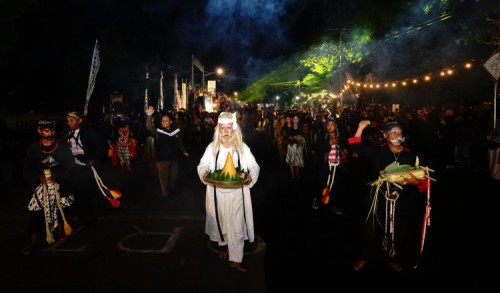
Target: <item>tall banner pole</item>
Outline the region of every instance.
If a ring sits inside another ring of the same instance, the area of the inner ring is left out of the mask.
[[[173,97],[173,102],[174,110],[175,108],[177,112],[178,111],[180,107],[178,99],[178,94],[177,96],[178,90],[178,86],[177,75],[175,72],[174,76],[174,80]]]
[[[144,113],[146,113],[148,108],[148,95],[149,79],[149,72],[147,68],[146,70],[146,85],[144,99]]]
[[[194,67],[193,60],[194,56],[192,55],[191,72],[191,80],[192,88],[192,94],[191,101],[194,105],[195,97],[195,92],[194,75]],[[189,102],[186,103],[188,108],[189,105]],[[190,110],[187,108],[186,108],[186,110]],[[189,98],[188,99],[189,101]]]
[[[88,107],[89,101],[93,91],[95,84],[97,73],[99,69],[100,65],[99,48],[98,40],[96,38],[91,64],[87,90],[86,99],[84,107],[84,116],[86,117],[88,113]]]
[[[192,56],[192,76],[193,94],[193,99],[195,102],[196,96],[196,90],[194,80],[194,66],[196,66],[202,73],[202,82],[201,89],[204,90],[205,88],[205,74],[204,67],[198,59],[193,55]]]
[[[160,97],[158,105],[158,109],[161,111],[163,110],[164,106],[163,86],[163,73],[161,69],[160,74]]]
[[[494,108],[493,125],[493,130],[497,129],[496,128],[497,114],[497,93],[498,79],[495,80],[494,97],[493,104]]]
[[[187,92],[187,83],[183,81],[182,84],[182,89],[181,108],[188,109],[186,108]]]

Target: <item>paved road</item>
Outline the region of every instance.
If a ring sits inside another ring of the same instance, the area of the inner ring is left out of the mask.
[[[0,198],[0,251],[2,258],[0,280],[5,288],[14,287],[16,292],[41,289],[60,292],[277,292],[306,288],[308,292],[326,288],[330,291],[345,292],[363,292],[381,289],[390,292],[413,292],[441,288],[451,292],[498,292],[500,288],[499,217],[500,183],[480,174],[463,170],[437,171],[434,177],[438,180],[432,186],[432,216],[424,252],[417,268],[395,273],[383,263],[370,263],[361,271],[355,272],[351,269],[355,230],[355,216],[347,214],[340,217],[323,207],[318,210],[311,209],[310,181],[314,170],[306,169],[300,180],[290,180],[287,169],[267,140],[260,136],[250,138],[249,143],[261,167],[261,176],[252,191],[257,236],[257,241],[246,246],[244,264],[248,269],[248,273],[237,272],[218,259],[215,247],[204,233],[204,187],[197,177],[195,168],[201,155],[201,150],[192,150],[190,157],[182,162],[182,175],[177,193],[167,199],[160,197],[157,180],[146,166],[136,162],[131,173],[107,166],[101,171],[101,176],[108,187],[114,187],[124,192],[119,209],[109,210],[104,219],[96,219],[74,227],[75,233],[65,241],[37,250],[29,257],[19,254],[26,241],[27,216],[22,199],[23,184],[12,184],[5,187]]]

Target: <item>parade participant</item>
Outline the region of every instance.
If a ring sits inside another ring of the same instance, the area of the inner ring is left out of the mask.
[[[300,178],[300,169],[304,167],[305,164],[304,159],[304,154],[305,142],[303,130],[300,123],[300,119],[298,114],[294,114],[292,119],[292,123],[291,127],[288,127],[284,133],[284,140],[288,143],[287,147],[286,160],[287,165],[290,167],[291,179],[295,179]]]
[[[45,232],[46,236],[46,241],[49,245],[54,242],[56,238],[62,239],[71,234],[71,228],[66,220],[65,211],[73,202],[75,198],[71,194],[71,173],[75,165],[70,149],[65,141],[55,137],[56,131],[56,125],[54,120],[43,119],[38,122],[37,132],[40,134],[40,140],[32,143],[29,147],[26,154],[24,163],[23,174],[24,179],[27,184],[30,197],[28,208],[30,212],[30,219],[28,229],[30,236],[30,244],[23,250],[23,254],[29,255],[36,246],[38,242],[39,235]]]
[[[384,191],[384,195],[377,196],[378,191],[372,187],[370,197],[376,201],[370,203],[371,208],[367,216],[357,257],[353,267],[357,271],[364,267],[369,260],[382,259],[398,272],[408,265],[415,265],[419,252],[419,237],[425,209],[425,196],[421,193],[427,189],[430,183],[426,178],[418,179],[413,175],[401,181],[400,188],[392,184],[387,184],[389,189]],[[418,162],[416,154],[402,145],[404,141],[402,127],[396,121],[388,122],[383,128],[383,135],[385,142],[380,145],[361,143],[363,131],[370,125],[370,120],[362,120],[359,124],[354,137],[349,138],[351,150],[368,159],[373,173],[371,179],[375,181],[380,176],[380,172],[392,163],[414,165]]]
[[[282,130],[285,124],[285,119],[283,114],[279,114],[279,116],[276,120],[274,124],[275,141],[278,149],[278,153],[281,160],[285,160],[286,152],[286,146],[283,142],[283,135]]]
[[[129,122],[125,120],[118,119],[115,122],[115,128],[110,139],[109,138],[108,143],[113,152],[112,159],[112,165],[115,166],[118,164],[118,160],[119,158],[119,163],[122,170],[126,168],[127,170],[131,171],[131,158],[135,157],[136,149],[136,142],[134,138],[134,135],[130,129]]]
[[[156,155],[155,144],[156,140],[155,136],[148,132],[147,136],[145,138],[144,145],[142,149],[142,162],[146,164],[148,166],[151,173],[157,175],[157,166]],[[154,121],[156,121],[154,115],[152,115],[151,122],[152,125],[155,126],[157,122]]]
[[[94,171],[95,166],[99,166],[102,162],[105,153],[107,148],[105,141],[100,138],[98,133],[90,124],[84,124],[84,118],[79,112],[73,111],[66,114],[66,121],[69,131],[66,137],[75,161],[76,165],[73,178],[76,211],[77,217],[82,217],[89,216],[94,213],[102,214],[105,206],[100,200],[103,197],[98,196],[99,191],[97,187]]]
[[[173,118],[167,113],[161,114],[160,121],[161,127],[154,129],[152,116],[155,110],[152,106],[149,106],[146,112],[147,116],[146,123],[146,128],[155,139],[155,155],[157,170],[163,197],[168,197],[171,192],[175,189],[179,175],[179,161],[182,155],[188,158],[189,154],[185,149],[182,139],[181,129],[172,127]]]
[[[244,253],[244,243],[247,239],[250,243],[254,241],[254,229],[252,203],[250,190],[258,180],[260,169],[250,149],[243,141],[241,130],[236,120],[236,115],[228,112],[222,112],[219,116],[213,139],[206,148],[197,168],[198,175],[203,183],[207,185],[206,190],[206,218],[205,233],[209,235],[210,240],[217,242],[222,249],[218,256],[222,259],[230,261],[230,267],[239,271],[246,272],[245,268],[241,266]],[[224,188],[207,183],[207,177],[211,172],[222,169],[228,158],[232,158],[235,167],[248,171],[247,183],[237,188]]]
[[[327,206],[330,202],[331,209],[335,214],[340,215],[343,213],[341,207],[343,203],[345,195],[343,194],[348,190],[343,190],[340,185],[344,184],[345,178],[343,180],[343,169],[348,152],[347,148],[347,140],[341,136],[336,119],[332,117],[326,119],[325,128],[325,133],[318,138],[315,147],[315,153],[318,158],[318,177],[320,190],[314,197],[312,205],[312,209],[318,209],[320,201]]]

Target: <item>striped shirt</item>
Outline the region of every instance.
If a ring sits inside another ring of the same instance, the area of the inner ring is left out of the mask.
[[[336,144],[332,144],[330,150],[330,151],[328,155],[328,162],[331,163],[338,163],[340,159],[339,152],[339,146]]]

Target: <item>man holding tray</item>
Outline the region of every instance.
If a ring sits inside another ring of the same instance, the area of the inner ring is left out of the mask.
[[[393,269],[399,273],[405,266],[414,265],[419,259],[419,241],[425,208],[426,197],[424,192],[429,186],[428,180],[424,178],[420,179],[409,173],[407,177],[402,178],[398,185],[390,184],[382,184],[382,188],[371,188],[369,210],[358,250],[357,257],[353,267],[356,271],[361,269],[370,260],[382,259]],[[382,133],[385,141],[380,145],[362,143],[362,136],[364,129],[371,125],[369,120],[361,120],[354,136],[348,139],[352,150],[370,161],[374,181],[380,176],[380,171],[393,164],[402,165],[419,165],[417,155],[403,145],[404,140],[402,126],[396,121],[389,122],[383,126]]]
[[[244,243],[247,239],[250,243],[254,241],[254,233],[253,214],[250,190],[258,180],[260,169],[250,149],[243,141],[242,134],[237,122],[235,113],[221,112],[218,118],[218,122],[214,132],[213,140],[206,148],[197,168],[198,174],[202,182],[207,185],[206,192],[206,218],[205,233],[222,248],[219,257],[230,262],[230,267],[239,271],[247,272],[241,265],[244,253]],[[209,180],[209,175],[215,172],[225,173],[221,181],[214,185],[214,180]],[[233,176],[240,176],[244,172],[245,180],[241,180],[242,184],[234,184],[236,178],[227,178]],[[232,160],[235,166],[226,166],[226,160]],[[239,175],[235,171],[236,167],[240,170]],[[225,180],[228,184],[224,185]]]

